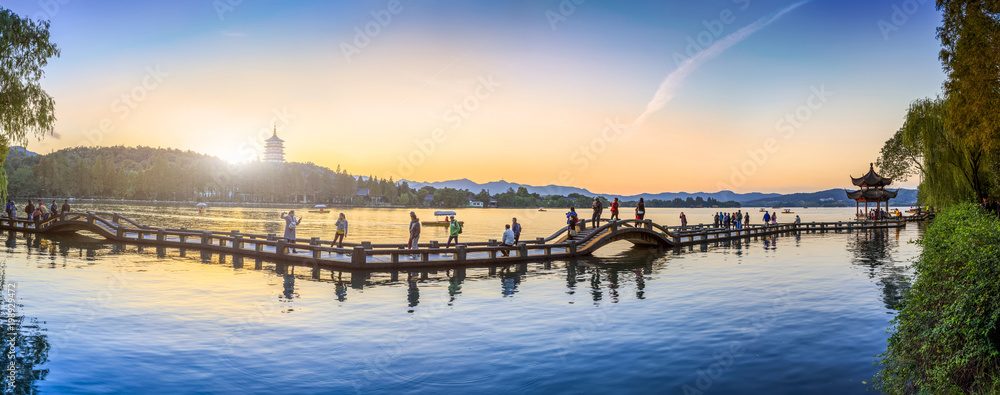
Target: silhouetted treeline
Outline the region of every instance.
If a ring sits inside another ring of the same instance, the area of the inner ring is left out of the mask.
[[[470,191],[426,186],[416,190],[409,187],[407,183],[371,176],[352,175],[338,166],[335,170],[309,163],[257,163],[233,164],[215,157],[194,152],[160,148],[115,146],[111,147],[79,147],[65,149],[44,155],[31,155],[18,147],[10,150],[4,164],[9,179],[8,192],[13,197],[61,197],[141,200],[278,203],[316,203],[346,205],[387,205],[413,207],[468,207],[474,201],[482,202],[483,207],[529,208],[536,207],[591,207],[594,197],[574,193],[567,196],[530,194],[524,187],[490,195],[485,189],[476,194]],[[704,200],[700,197],[693,199],[668,201],[652,200],[646,202],[647,207],[681,207],[702,206],[739,207],[737,202],[721,203],[711,198]],[[601,197],[605,208],[609,207],[608,199]],[[635,202],[624,202],[622,207],[634,206]]]

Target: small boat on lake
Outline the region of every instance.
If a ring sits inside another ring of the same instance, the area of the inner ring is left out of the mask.
[[[547,210],[543,208],[539,208],[538,211],[543,212],[547,211]]]
[[[435,211],[434,213],[436,220],[434,221],[421,221],[421,225],[428,226],[439,226],[446,227],[451,225],[450,216],[456,215],[456,212],[452,211]],[[459,225],[464,225],[464,221],[458,221]],[[436,217],[444,217],[444,220],[438,219]]]
[[[204,214],[207,210],[207,204],[205,203],[199,203],[195,206],[197,207],[200,214]]]
[[[326,214],[330,212],[331,211],[327,210],[327,206],[322,204],[318,204],[313,207],[313,209],[308,211],[308,212],[313,213]]]
[[[781,212],[784,214],[788,214],[795,213],[789,209],[785,209]]]

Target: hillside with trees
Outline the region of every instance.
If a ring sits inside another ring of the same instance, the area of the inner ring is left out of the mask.
[[[114,146],[110,147],[78,147],[65,149],[44,155],[37,155],[17,146],[10,149],[3,167],[9,179],[9,196],[21,198],[29,197],[84,198],[195,202],[304,203],[362,206],[387,206],[456,208],[469,206],[470,199],[481,201],[487,208],[492,200],[497,207],[515,208],[591,206],[594,197],[573,193],[567,196],[530,193],[523,187],[493,194],[485,190],[476,193],[466,190],[425,186],[414,190],[404,181],[349,174],[345,168],[331,169],[310,163],[273,163],[257,162],[233,164],[212,156],[174,149]],[[738,206],[737,202],[719,202],[714,199],[697,197],[670,201],[651,200],[646,202],[647,207]],[[634,206],[636,202],[622,202],[623,207]],[[608,199],[601,197],[606,208],[609,204]]]

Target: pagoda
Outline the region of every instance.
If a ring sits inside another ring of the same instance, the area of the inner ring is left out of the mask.
[[[857,178],[851,177],[853,185],[861,189],[854,191],[845,191],[848,197],[856,201],[856,209],[860,212],[860,203],[865,201],[865,215],[868,216],[868,202],[876,203],[876,210],[883,201],[885,205],[886,212],[888,212],[888,201],[898,195],[898,189],[895,191],[886,190],[885,186],[892,184],[892,179],[883,177],[879,175],[874,171],[873,164],[870,164],[870,169],[868,173],[861,177]]]
[[[283,140],[276,136],[276,125],[275,125],[272,137],[265,140],[265,151],[263,157],[263,162],[278,163],[285,163],[283,148]]]

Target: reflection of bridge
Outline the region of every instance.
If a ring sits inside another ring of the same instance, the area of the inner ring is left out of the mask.
[[[0,229],[46,234],[84,231],[93,233],[112,241],[168,248],[191,249],[265,259],[288,263],[370,270],[402,268],[464,266],[572,258],[589,255],[609,244],[619,241],[627,241],[636,245],[670,248],[791,232],[844,231],[879,228],[896,228],[905,226],[905,221],[843,222],[788,224],[748,226],[741,229],[725,229],[699,225],[687,227],[665,227],[648,220],[602,221],[599,227],[582,229],[571,238],[566,226],[548,237],[522,242],[515,246],[502,246],[495,241],[464,243],[452,248],[442,248],[437,240],[420,244],[418,249],[409,249],[400,244],[344,243],[346,248],[327,247],[331,242],[317,238],[288,240],[273,235],[248,234],[237,231],[225,232],[149,227],[115,213],[99,212],[67,212],[44,221],[34,222],[21,219],[0,219]]]

